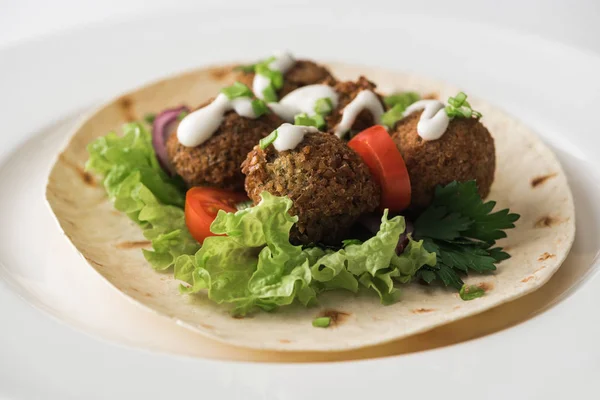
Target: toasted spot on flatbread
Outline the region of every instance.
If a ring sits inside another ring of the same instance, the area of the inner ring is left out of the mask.
[[[114,246],[120,249],[136,249],[150,247],[151,243],[151,241],[150,241],[144,240],[146,241],[126,241],[118,243]]]
[[[538,261],[544,261],[550,258],[554,258],[556,256],[553,254],[551,254],[547,252],[545,252],[538,257]]]
[[[214,326],[206,323],[200,323],[198,324],[204,328],[211,330],[214,330],[215,328]]]
[[[531,180],[531,188],[535,188],[544,183],[548,180],[557,176],[557,173],[552,173],[545,175],[536,177]]]
[[[351,314],[346,312],[330,309],[329,309],[322,311],[319,315],[319,317],[328,317],[331,319],[331,323],[335,325],[337,325],[344,322]]]
[[[61,161],[71,167],[74,171],[78,173],[85,184],[91,186],[95,186],[96,182],[95,178],[90,174],[84,170],[84,167],[70,160],[62,152],[59,157],[60,161]]]
[[[531,275],[527,276],[528,277],[522,279],[521,282],[525,283],[531,280],[532,279],[534,279],[534,276],[532,275]]]
[[[439,99],[439,93],[435,92],[431,92],[422,96],[422,99],[427,100],[435,100]]]
[[[545,216],[541,218],[535,223],[535,228],[541,228],[550,227],[561,222],[562,221],[558,218],[550,216]]]
[[[477,286],[486,292],[487,292],[493,289],[494,288],[494,284],[491,282],[482,282],[477,285]]]
[[[291,341],[287,339],[280,339],[279,342],[283,344],[287,344],[291,343]]]
[[[546,268],[546,266],[541,266],[541,267],[535,270],[534,273],[535,274],[540,271]]]
[[[428,313],[436,311],[434,310],[436,309],[426,308],[417,308],[419,309],[415,309],[411,310],[412,313],[417,314]]]
[[[210,72],[211,76],[215,79],[218,80],[222,80],[227,77],[227,75],[231,72],[231,68],[229,67],[223,67],[219,68],[213,68]]]
[[[122,114],[123,118],[126,122],[132,122],[137,120],[138,119],[133,109],[133,102],[129,97],[123,96],[125,97],[120,98],[119,103],[118,103],[121,109]]]

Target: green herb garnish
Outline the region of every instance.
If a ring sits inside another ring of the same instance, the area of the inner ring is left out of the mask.
[[[177,120],[178,119],[180,121],[184,119],[189,113],[189,111],[183,110],[178,114]]]
[[[472,271],[482,273],[495,270],[497,263],[510,257],[501,247],[494,247],[496,240],[506,237],[505,230],[513,228],[520,216],[505,209],[495,212],[491,212],[496,204],[492,201],[484,202],[478,194],[476,182],[472,181],[460,183],[455,181],[443,187],[437,186],[432,204],[415,220],[414,238],[423,241],[424,249],[437,254],[437,262],[435,266],[425,266],[418,271],[417,276],[427,283],[440,279],[446,286],[451,286],[460,291],[464,283],[460,276]]]
[[[234,71],[240,71],[246,73],[252,73],[256,71],[257,66],[262,64],[267,65],[269,64],[277,58],[273,56],[262,61],[252,64],[240,65],[233,68]]]
[[[252,108],[257,118],[269,112],[269,110],[265,102],[259,99],[253,99],[251,103]]]
[[[275,70],[271,70],[268,65],[260,64],[255,69],[257,74],[262,75],[266,77],[270,80],[271,86],[273,86],[276,90],[281,88],[283,85],[283,74],[279,71]]]
[[[481,113],[472,109],[471,106],[467,100],[467,96],[464,92],[460,92],[454,97],[449,97],[448,104],[445,108],[446,115],[451,118],[474,118],[478,119],[482,117]]]
[[[269,146],[277,139],[278,135],[278,132],[276,129],[267,136],[263,138],[259,141],[259,145],[262,150],[266,149]]]
[[[278,101],[278,97],[276,91],[273,87],[274,86],[270,85],[263,90],[263,96],[264,100],[268,103],[276,102]]]
[[[405,108],[419,100],[420,100],[420,95],[415,92],[398,92],[400,93],[395,93],[389,96],[384,97],[384,103],[389,107],[393,107],[397,105],[401,105]]]
[[[459,294],[462,300],[467,301],[472,300],[476,298],[481,297],[485,294],[485,290],[482,288],[476,285],[472,285],[468,286],[466,284],[461,287]]]
[[[221,93],[225,94],[230,100],[242,97],[253,97],[252,91],[244,84],[240,82],[236,81],[231,86],[221,89]]]
[[[404,117],[404,113],[409,106],[420,99],[420,96],[414,92],[406,92],[402,93],[397,93],[384,98],[384,102],[390,109],[382,115],[382,123],[392,129],[396,123]]]
[[[324,117],[318,114],[309,117],[306,113],[295,115],[294,122],[295,125],[306,126],[311,126],[315,127],[320,130],[326,127],[326,123]]]
[[[156,117],[156,114],[152,113],[147,113],[143,118],[146,123],[150,125],[152,125]]]
[[[333,110],[333,104],[332,100],[328,97],[323,97],[325,98],[318,99],[315,103],[314,110],[316,114],[322,115],[326,115],[330,114]]]
[[[330,326],[331,322],[331,318],[329,317],[317,317],[319,318],[315,318],[312,322],[313,327],[315,327],[326,328]]]

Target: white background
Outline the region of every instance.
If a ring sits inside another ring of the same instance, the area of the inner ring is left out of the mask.
[[[268,13],[269,9],[301,6],[314,9],[316,13],[321,8],[350,8],[364,14],[367,19],[369,9],[385,9],[386,5],[403,3],[407,13],[428,14],[488,23],[538,35],[560,42],[600,53],[600,1],[596,0],[439,0],[393,0],[389,1],[367,0],[320,1],[308,0],[226,0],[234,7],[261,9]],[[0,48],[13,45],[20,41],[75,28],[115,21],[120,21],[139,16],[155,15],[188,8],[210,7],[222,2],[218,0],[201,1],[197,0],[0,0]],[[443,40],[452,40],[453,44],[468,45],[468,38],[449,38]]]

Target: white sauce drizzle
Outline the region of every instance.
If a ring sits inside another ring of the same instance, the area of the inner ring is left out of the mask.
[[[271,61],[268,65],[269,69],[281,72],[283,74],[289,70],[295,63],[296,61],[290,53],[282,52],[274,55],[276,60]],[[264,100],[264,96],[263,92],[271,83],[270,79],[267,77],[259,74],[255,74],[253,81],[253,92],[255,93],[256,97]]]
[[[445,132],[449,124],[450,120],[444,109],[445,107],[444,103],[437,100],[422,100],[412,104],[405,110],[404,115],[405,117],[414,112],[423,110],[417,125],[417,132],[419,136],[425,140],[431,141],[439,139]]]
[[[293,125],[285,122],[284,124],[277,128],[277,137],[273,143],[274,148],[279,152],[289,150],[295,149],[297,145],[303,141],[304,137],[307,133],[317,133],[320,131],[314,127],[308,126]]]
[[[268,103],[270,110],[281,118],[286,121],[293,122],[295,116],[301,113],[306,113],[311,116],[316,114],[315,107],[317,100],[324,98],[330,98],[334,109],[338,104],[338,95],[334,89],[330,86],[322,84],[315,84],[298,88],[282,98],[278,103]]]
[[[221,93],[210,104],[187,115],[180,123],[177,130],[177,136],[180,143],[185,146],[190,147],[194,147],[200,145],[210,138],[219,127],[223,121],[226,112],[233,110],[243,117],[254,119],[257,117],[252,107],[252,99],[248,97],[241,97],[230,100],[225,94]]]
[[[384,112],[383,106],[375,93],[369,90],[363,90],[344,108],[341,121],[340,122],[335,129],[334,132],[337,137],[342,138],[345,134],[349,132],[357,117],[364,109],[369,110],[373,117],[375,124],[381,124],[381,117]]]

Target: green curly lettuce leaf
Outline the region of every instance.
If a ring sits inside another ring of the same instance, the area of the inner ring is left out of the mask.
[[[387,218],[387,212],[382,218],[381,229],[376,235],[363,243],[354,242],[337,251],[316,247],[304,248],[289,243],[289,232],[297,218],[288,214],[293,203],[286,197],[275,197],[265,191],[261,196],[262,200],[257,206],[232,213],[220,211],[211,226],[211,231],[222,236],[208,237],[195,256],[184,255],[178,258],[175,264],[175,277],[185,283],[180,289],[185,293],[196,293],[206,288],[210,299],[218,303],[231,303],[233,315],[244,315],[256,308],[268,311],[297,301],[306,306],[315,303],[317,294],[325,290],[340,289],[356,292],[361,287],[372,290],[380,296],[382,303],[388,304],[398,300],[399,290],[394,286],[394,282],[407,282],[424,263],[435,265],[435,254],[427,252],[420,242],[410,242],[406,252],[399,256],[394,251],[405,226],[403,217]]]
[[[87,146],[89,157],[85,169],[101,176],[104,187],[116,209],[125,213],[143,229],[144,236],[152,242],[153,251],[144,250],[144,256],[155,269],[164,270],[173,265],[178,255],[193,254],[198,250],[199,246],[189,233],[185,224],[183,207],[185,199],[185,189],[179,180],[168,176],[160,167],[153,148],[150,134],[146,128],[139,123],[124,124],[122,137],[112,132],[105,136],[97,139]]]

